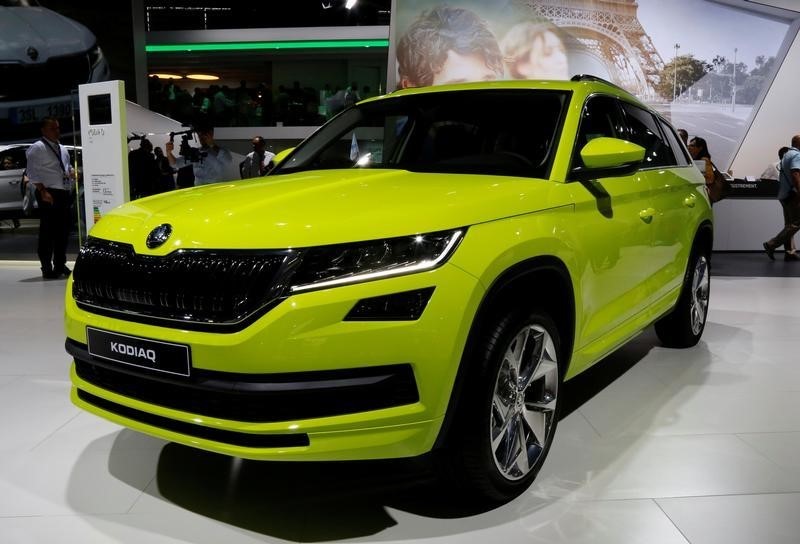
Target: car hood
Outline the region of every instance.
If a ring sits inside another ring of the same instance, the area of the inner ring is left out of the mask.
[[[94,35],[83,25],[46,8],[34,7],[0,7],[0,61],[17,61],[25,63],[41,63],[52,57],[78,53],[88,50],[96,41]],[[34,62],[27,53],[29,47],[35,48],[39,54]]]
[[[138,253],[165,254],[179,248],[295,248],[391,237],[446,230],[539,210],[548,207],[549,194],[558,183],[535,179],[491,176],[418,173],[396,170],[329,170],[270,177],[204,186],[155,196],[131,202],[119,207],[102,217],[89,234],[100,238],[133,244]],[[173,233],[168,242],[155,250],[146,249],[145,240],[151,230],[164,223],[172,225]]]

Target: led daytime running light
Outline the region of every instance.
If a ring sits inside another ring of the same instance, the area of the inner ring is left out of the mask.
[[[315,290],[328,287],[332,287],[384,278],[388,277],[413,273],[429,270],[436,267],[445,259],[449,256],[455,246],[461,238],[463,234],[463,230],[458,230],[453,232],[450,239],[445,247],[439,255],[434,259],[425,260],[409,266],[387,270],[364,273],[340,278],[301,285],[293,285],[290,289],[292,293],[297,293],[310,290]]]

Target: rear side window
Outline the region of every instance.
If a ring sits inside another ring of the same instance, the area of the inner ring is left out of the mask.
[[[677,165],[684,166],[691,164],[691,159],[685,146],[683,145],[675,131],[669,124],[658,118],[658,121],[663,133],[666,137],[675,157]]]
[[[653,167],[676,166],[676,160],[669,146],[664,139],[655,117],[650,113],[636,106],[623,102],[621,106],[624,112],[629,133],[627,139],[645,148],[645,154],[643,168]]]
[[[0,170],[12,170],[25,169],[27,160],[25,152],[27,148],[23,147],[14,147],[16,148],[11,148],[5,151],[0,151]]]

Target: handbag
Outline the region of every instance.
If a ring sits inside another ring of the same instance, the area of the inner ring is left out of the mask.
[[[713,178],[711,183],[707,183],[708,196],[711,203],[717,202],[728,196],[730,189],[728,181],[722,173],[716,167],[712,162]]]

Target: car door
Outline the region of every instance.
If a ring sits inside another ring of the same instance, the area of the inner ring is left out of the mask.
[[[622,106],[631,141],[640,145],[646,149],[645,161],[640,172],[651,188],[651,196],[654,213],[652,223],[652,248],[650,256],[654,270],[648,281],[653,300],[657,300],[679,285],[684,273],[694,233],[690,227],[695,215],[693,209],[703,197],[699,185],[693,184],[690,180],[701,181],[672,128],[652,113],[635,105],[622,102]]]
[[[16,146],[0,151],[0,211],[6,212],[16,210],[21,210],[22,196],[20,190],[20,186],[22,175],[26,165],[26,160],[25,151],[28,146]]]
[[[579,251],[587,258],[585,269],[580,278],[584,323],[578,323],[580,337],[577,341],[588,344],[618,328],[644,308],[649,298],[646,282],[653,269],[649,254],[652,242],[650,190],[652,184],[638,172],[629,175],[604,177],[587,181],[574,181],[575,191]],[[617,98],[600,95],[596,95],[589,98],[584,106],[572,159],[572,168],[584,165],[579,154],[582,147],[594,138],[603,136],[627,139],[627,132]]]

